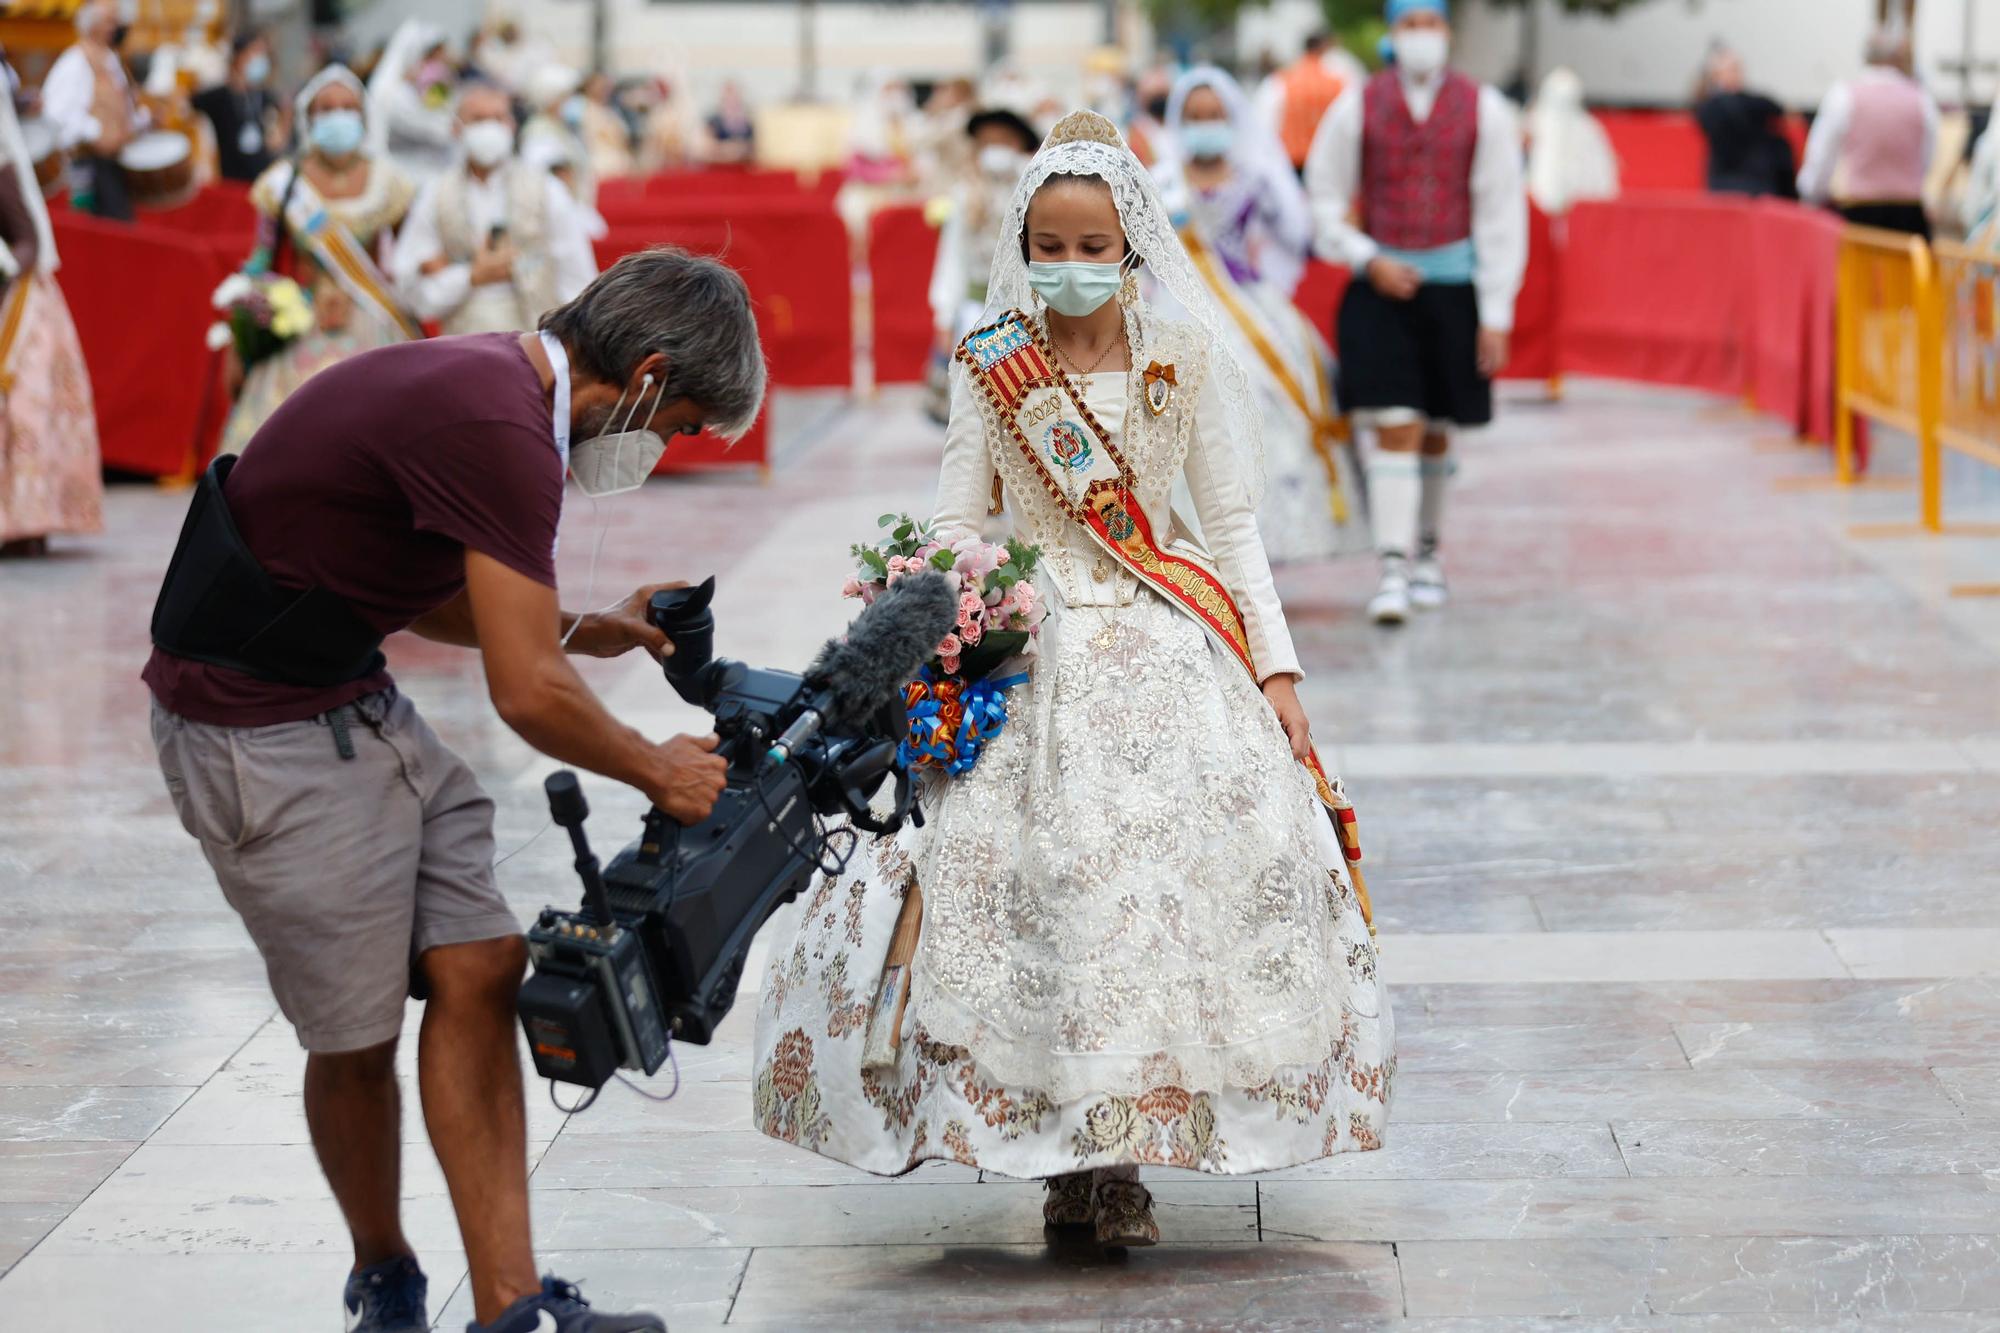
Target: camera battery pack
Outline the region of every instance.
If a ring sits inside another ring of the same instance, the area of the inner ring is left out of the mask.
[[[620,1065],[651,1075],[666,1061],[668,1039],[638,934],[626,924],[605,928],[589,917],[547,911],[527,936],[536,971],[522,987],[518,1007],[538,1071],[545,1077],[590,1086],[602,1084]]]
[[[538,1074],[549,1079],[591,1087],[599,1086],[610,1078],[620,1063],[619,1044],[605,1000],[596,979],[539,971],[524,982],[517,1002]]]

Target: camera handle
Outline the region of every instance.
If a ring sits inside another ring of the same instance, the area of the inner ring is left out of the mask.
[[[894,834],[906,820],[921,828],[925,825],[920,803],[915,798],[911,774],[905,766],[894,764],[897,747],[894,742],[882,742],[859,755],[847,768],[848,781],[841,785],[841,799],[851,823],[862,831],[880,836]],[[885,769],[893,771],[895,784],[893,810],[886,819],[878,820],[873,815],[871,803],[864,789],[869,780]]]
[[[552,820],[566,829],[576,854],[575,869],[584,886],[585,901],[603,926],[613,926],[615,922],[607,892],[601,877],[599,862],[589,846],[583,826],[589,812],[576,773],[561,769],[547,778],[544,785]]]
[[[644,817],[638,859],[652,866],[662,864],[676,853],[683,826],[657,807],[651,807]]]

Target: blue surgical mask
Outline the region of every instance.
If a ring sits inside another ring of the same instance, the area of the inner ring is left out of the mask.
[[[1234,138],[1233,126],[1228,121],[1191,121],[1182,123],[1181,138],[1188,153],[1196,159],[1210,160],[1224,157],[1231,148]]]
[[[581,127],[585,113],[586,100],[580,92],[570,96],[564,100],[559,109],[560,118],[570,129],[575,130]]]
[[[1118,293],[1125,274],[1125,262],[1035,262],[1028,264],[1028,278],[1031,287],[1052,309],[1068,317],[1080,318],[1095,312]]]
[[[359,111],[346,108],[334,108],[317,114],[311,119],[310,140],[315,149],[332,156],[345,156],[361,148],[365,131],[363,117]]]
[[[269,56],[260,53],[250,57],[244,67],[244,77],[247,84],[252,87],[260,87],[265,84],[271,74],[271,61]]]

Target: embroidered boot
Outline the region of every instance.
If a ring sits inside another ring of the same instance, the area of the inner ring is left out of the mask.
[[[1134,1179],[1099,1179],[1096,1185],[1094,1198],[1096,1240],[1104,1248],[1141,1248],[1156,1245],[1161,1237],[1152,1209],[1152,1195]]]
[[[1044,1209],[1045,1226],[1057,1228],[1090,1227],[1095,1219],[1095,1211],[1092,1172],[1081,1172],[1053,1176],[1045,1180],[1046,1194]]]

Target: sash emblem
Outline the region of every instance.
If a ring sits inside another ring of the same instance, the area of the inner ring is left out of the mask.
[[[1066,470],[1075,471],[1090,467],[1093,455],[1093,449],[1088,435],[1080,424],[1066,420],[1058,420],[1050,425],[1044,436],[1050,459]]]

